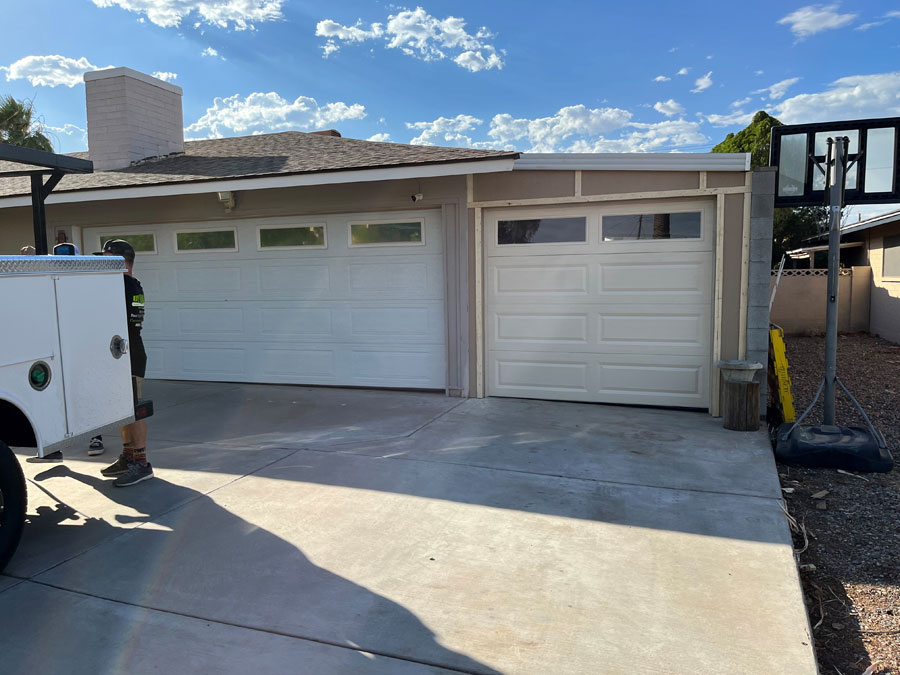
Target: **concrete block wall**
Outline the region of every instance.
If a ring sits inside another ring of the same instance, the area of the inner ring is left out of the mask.
[[[766,368],[768,363],[768,347],[770,280],[776,170],[773,166],[755,170],[752,177],[752,187],[750,216],[750,245],[747,314],[747,342],[746,359],[762,363]],[[758,377],[760,382],[760,409],[763,413],[766,409],[767,383],[765,367]]]
[[[134,162],[150,157],[184,152],[182,88],[125,67],[85,73],[89,153],[90,159],[94,162],[95,170],[107,170],[127,167]]]

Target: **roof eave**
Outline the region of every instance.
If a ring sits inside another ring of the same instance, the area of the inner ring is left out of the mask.
[[[303,173],[260,177],[245,177],[104,188],[93,188],[56,192],[47,198],[47,205],[122,199],[200,194],[215,192],[286,188],[318,185],[412,179],[511,171],[518,155],[512,152],[509,156],[473,158],[459,161],[415,164],[411,165]],[[15,195],[0,198],[0,208],[11,208],[31,205],[30,196]]]

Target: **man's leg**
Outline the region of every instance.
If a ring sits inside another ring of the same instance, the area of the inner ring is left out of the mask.
[[[146,453],[146,447],[147,429],[145,420],[138,420],[120,429],[123,441],[123,454],[129,461],[128,470],[117,477],[114,483],[115,487],[123,487],[133,485],[153,477],[152,466],[147,462]],[[143,378],[139,377],[133,377],[133,392],[135,408],[141,397]],[[128,448],[126,456],[126,447]]]

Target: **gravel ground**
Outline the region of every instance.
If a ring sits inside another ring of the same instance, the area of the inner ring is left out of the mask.
[[[900,675],[900,346],[866,334],[839,335],[837,373],[884,435],[898,466],[891,473],[847,475],[830,469],[806,469],[778,465],[789,513],[803,527],[793,535],[799,557],[800,572],[821,673]],[[787,337],[786,341],[792,387],[798,415],[810,404],[824,372],[824,337]],[[853,405],[840,394],[835,408],[838,424],[865,426]],[[821,403],[808,416],[809,424],[821,423]]]

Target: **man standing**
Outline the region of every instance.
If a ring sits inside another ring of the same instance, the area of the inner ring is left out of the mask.
[[[131,363],[133,396],[135,407],[140,399],[147,358],[141,336],[141,332],[144,315],[144,294],[141,284],[133,275],[135,252],[132,246],[124,240],[117,239],[105,242],[102,251],[103,255],[122,256],[125,261],[126,270],[124,279],[128,332],[129,351]],[[131,486],[153,477],[152,465],[147,462],[146,451],[147,428],[145,420],[138,420],[121,428],[123,450],[116,462],[101,470],[101,474],[107,477],[115,477],[114,486],[119,487]]]

